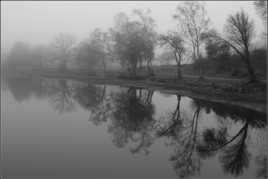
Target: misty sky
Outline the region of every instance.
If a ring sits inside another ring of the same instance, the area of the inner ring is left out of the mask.
[[[89,33],[96,27],[106,30],[113,26],[115,14],[122,11],[130,14],[133,9],[140,9],[145,10],[150,8],[152,12],[151,13],[156,22],[158,32],[164,32],[176,29],[176,24],[172,17],[178,4],[183,2],[173,1],[166,2],[152,1],[142,2],[138,1],[118,2],[103,2],[89,2],[83,1],[77,2],[73,1],[57,2],[48,1],[44,2],[40,1],[35,2],[33,1],[1,1],[1,47],[10,47],[16,40],[26,41],[32,44],[45,44],[50,42],[57,33],[64,32],[74,34],[78,41],[88,36]],[[208,1],[205,6],[209,17],[212,21],[212,25],[221,32],[228,14],[238,11],[242,8],[254,19],[258,35],[263,31],[263,24],[256,12],[252,1]]]

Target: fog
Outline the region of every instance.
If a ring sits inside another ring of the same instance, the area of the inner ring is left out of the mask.
[[[39,1],[41,2],[27,1],[20,2],[12,1],[1,1],[1,47],[6,50],[10,48],[15,41],[25,41],[31,44],[48,44],[55,35],[61,32],[73,34],[76,37],[77,41],[87,37],[92,30],[97,27],[105,31],[112,27],[114,20],[114,16],[119,12],[125,12],[129,15],[133,9],[140,9],[142,10],[151,9],[151,15],[155,20],[157,32],[164,32],[176,29],[176,24],[172,16],[178,4],[183,2],[177,2],[173,1],[167,2],[158,2],[154,1],[142,2],[137,2],[133,1],[127,2],[73,2],[69,1],[65,2],[50,2]],[[205,3],[207,14],[212,23],[211,25],[221,32],[225,21],[228,15],[243,8],[254,21],[258,35],[263,31],[263,23],[257,14],[252,1],[237,1],[231,3],[227,1],[216,2],[210,1]],[[259,35],[257,39],[261,39]]]

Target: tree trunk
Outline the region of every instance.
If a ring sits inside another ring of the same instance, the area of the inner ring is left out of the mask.
[[[174,54],[177,65],[177,79],[180,80],[181,78],[181,69],[180,60],[181,60],[179,56],[178,58],[176,51],[174,51]]]
[[[199,43],[200,42],[197,42],[196,51],[196,58],[199,59],[200,57]]]
[[[147,67],[148,75],[150,76],[154,76],[154,73],[152,67],[151,59],[150,58],[147,62]]]
[[[177,77],[180,81],[182,78],[181,72],[181,68],[180,64],[177,64]]]
[[[254,82],[256,81],[256,77],[255,72],[251,64],[250,59],[250,54],[247,48],[245,55],[246,53],[245,61],[249,76],[249,82]]]
[[[193,61],[195,62],[197,60],[196,55],[196,49],[194,44],[193,47]]]

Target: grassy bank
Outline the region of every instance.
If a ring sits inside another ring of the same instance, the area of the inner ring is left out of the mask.
[[[43,77],[58,78],[74,79],[78,80],[89,81],[100,84],[106,84],[124,86],[129,86],[141,88],[147,88],[155,90],[163,91],[169,93],[178,93],[178,94],[200,99],[216,102],[234,105],[244,107],[263,112],[266,112],[266,82],[261,82],[253,84],[246,84],[243,80],[232,82],[228,79],[224,81],[224,79],[219,80],[199,79],[200,78],[192,79],[186,79],[182,81],[179,81],[175,79],[157,79],[141,78],[135,79],[123,78],[119,76],[113,75],[102,76],[81,74],[78,72],[50,72],[43,71],[38,73],[28,73],[28,75],[39,75]]]

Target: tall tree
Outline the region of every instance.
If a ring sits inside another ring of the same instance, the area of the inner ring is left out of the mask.
[[[176,12],[173,17],[177,20],[179,26],[184,34],[185,38],[186,38],[188,43],[192,48],[192,53],[193,61],[196,61],[201,56],[200,51],[200,47],[202,43],[202,34],[206,32],[208,30],[209,24],[209,20],[206,15],[206,11],[203,4],[199,2],[191,1],[187,2],[186,1],[183,5],[179,5],[176,10]]]
[[[177,77],[178,79],[182,79],[181,71],[181,67],[183,59],[183,55],[185,51],[185,49],[183,45],[183,41],[184,42],[181,36],[177,33],[173,32],[174,33],[169,33],[166,35],[161,35],[160,39],[164,45],[169,45],[167,46],[173,50],[174,57],[177,65]]]
[[[142,61],[140,62],[142,66],[142,62],[143,60],[146,64],[149,75],[154,75],[152,68],[152,61],[154,57],[154,50],[157,40],[157,33],[154,28],[155,28],[155,25],[154,20],[150,15],[151,11],[149,9],[145,12],[136,9],[136,10],[133,11],[134,15],[137,15],[139,18],[140,23],[143,25],[142,31],[144,41],[143,42],[143,46]]]

